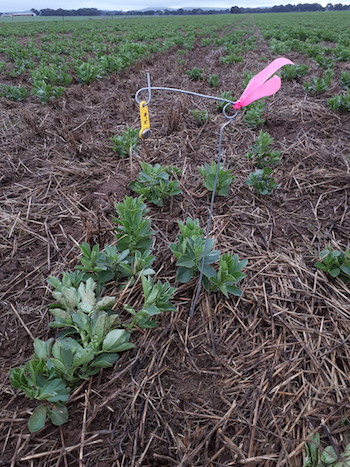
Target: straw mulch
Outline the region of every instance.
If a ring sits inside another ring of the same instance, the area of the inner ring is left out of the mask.
[[[205,82],[193,83],[183,71],[195,67],[207,68],[204,75],[219,74],[222,88],[239,96],[244,70],[259,71],[265,64],[257,60],[264,55],[270,62],[273,58],[263,42],[257,50],[248,53],[244,62],[233,67],[219,64],[220,51],[197,48],[186,56],[186,65],[178,64],[176,51],[144,60],[119,76],[107,77],[89,86],[71,85],[61,101],[40,106],[33,98],[23,103],[12,103],[2,99],[0,113],[0,195],[1,275],[0,306],[2,310],[0,366],[1,375],[0,464],[11,466],[202,466],[256,465],[263,466],[302,465],[306,439],[319,431],[323,448],[331,443],[341,452],[348,441],[349,408],[349,356],[350,312],[348,287],[313,267],[326,245],[344,251],[349,246],[350,218],[348,205],[349,177],[349,117],[329,111],[326,98],[341,90],[336,88],[319,97],[305,95],[301,82],[283,83],[279,93],[267,99],[264,130],[274,136],[274,150],[281,150],[282,163],[274,173],[279,186],[272,195],[258,198],[244,183],[254,166],[244,156],[259,132],[243,123],[244,113],[223,133],[223,166],[232,168],[236,177],[228,198],[216,197],[211,235],[222,252],[238,253],[240,259],[247,259],[246,277],[240,285],[245,295],[239,299],[201,292],[192,321],[188,319],[196,281],[178,287],[174,302],[179,312],[160,317],[158,329],[134,333],[135,349],[123,354],[113,370],[105,370],[75,391],[69,403],[70,422],[60,428],[50,425],[36,434],[28,434],[27,419],[36,405],[10,386],[8,370],[25,362],[32,353],[33,338],[49,338],[47,304],[52,301],[45,278],[74,268],[81,241],[103,244],[113,242],[114,203],[131,194],[128,184],[138,175],[138,155],[122,160],[112,151],[109,138],[125,129],[125,125],[139,127],[135,91],[146,84],[145,72],[150,71],[153,86],[164,85],[218,95]],[[142,145],[139,157],[149,163],[174,164],[183,171],[179,179],[183,193],[160,208],[149,206],[154,231],[157,278],[175,285],[175,262],[168,247],[178,234],[177,219],[199,218],[202,227],[207,226],[210,200],[195,167],[217,157],[219,130],[224,121],[212,102],[155,91],[149,108],[153,137]],[[124,303],[139,306],[141,288],[139,282],[131,291],[110,291],[118,296],[121,316]],[[200,127],[189,111],[194,108],[209,110],[213,120]],[[310,76],[316,69],[310,60],[291,54],[290,59],[310,64]]]

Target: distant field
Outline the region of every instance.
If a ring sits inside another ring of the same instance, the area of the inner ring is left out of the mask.
[[[0,17],[0,23],[10,23],[37,22],[54,21],[58,22],[67,21],[73,21],[94,20],[107,20],[128,18],[132,16],[63,16],[65,17],[59,16],[38,16],[36,17]],[[134,15],[131,17],[135,17]]]

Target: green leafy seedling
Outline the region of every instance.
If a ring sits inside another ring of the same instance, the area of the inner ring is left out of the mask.
[[[251,151],[248,152],[246,156],[248,160],[254,160],[258,169],[263,168],[267,166],[278,164],[280,163],[280,156],[281,152],[272,150],[271,146],[274,140],[274,138],[269,135],[269,133],[261,131],[260,129],[259,136],[255,141],[255,144],[251,146]]]
[[[324,77],[316,77],[312,78],[312,82],[311,83],[307,81],[304,84],[304,88],[306,92],[317,93],[319,93],[324,92],[328,90],[328,87],[334,75],[334,71],[331,69],[327,69],[324,73]]]
[[[130,183],[130,188],[140,195],[144,195],[147,200],[156,205],[163,206],[163,200],[182,193],[182,192],[179,188],[179,182],[175,180],[171,181],[169,179],[169,174],[166,167],[157,164],[153,166],[144,162],[140,162],[142,170],[139,175],[139,179]]]
[[[263,125],[265,122],[264,116],[263,118],[265,107],[265,103],[264,99],[262,99],[252,103],[246,107],[246,111],[244,120],[248,125],[250,127],[257,127]]]
[[[215,275],[210,277],[208,283],[210,292],[214,292],[220,290],[227,298],[231,294],[237,296],[241,296],[242,292],[240,288],[234,285],[235,284],[247,276],[240,271],[246,266],[248,261],[246,260],[239,261],[238,255],[231,255],[228,253],[224,253],[220,258],[218,271]]]
[[[220,83],[218,75],[210,75],[209,80],[209,82],[210,86],[214,87],[218,87]]]
[[[102,68],[100,66],[90,62],[84,62],[77,66],[76,67],[76,74],[78,78],[80,83],[89,84],[92,82],[102,78],[103,72]]]
[[[303,65],[287,65],[283,67],[281,74],[281,78],[290,81],[295,80],[302,76],[306,75],[308,71],[309,66],[301,64]]]
[[[32,95],[39,97],[41,103],[46,103],[50,100],[56,99],[60,97],[65,90],[65,88],[61,87],[54,87],[42,80],[43,81],[34,81],[32,91]]]
[[[328,99],[328,104],[331,109],[331,110],[335,111],[346,112],[350,110],[350,89],[348,89],[348,93],[346,94],[340,95],[336,95],[331,98]]]
[[[305,449],[306,455],[303,467],[319,467],[320,465],[320,437],[319,433],[315,433],[308,441],[305,445]]]
[[[220,58],[220,62],[227,65],[231,65],[235,63],[243,62],[243,56],[234,54],[230,54],[232,55],[228,55],[221,57]]]
[[[136,326],[147,329],[156,327],[156,324],[152,317],[163,312],[172,311],[177,311],[175,307],[169,302],[176,290],[167,283],[163,284],[159,281],[155,284],[152,279],[143,276],[141,277],[144,296],[144,304],[141,310],[137,312],[127,304],[123,307],[133,316],[129,323],[126,325],[127,329],[131,329]]]
[[[199,172],[203,179],[204,186],[211,192],[214,190],[214,185],[218,166],[213,160],[210,165],[206,163],[201,167],[197,167],[198,172]],[[225,170],[220,168],[219,170],[216,189],[217,194],[221,196],[227,196],[229,192],[231,183],[232,183],[233,179],[229,170]]]
[[[141,143],[139,136],[139,130],[133,129],[126,124],[126,131],[123,131],[121,136],[116,135],[110,139],[114,145],[112,149],[119,154],[120,157],[124,158],[130,156],[131,152],[137,153],[139,147]]]
[[[326,57],[322,55],[318,55],[316,58],[316,63],[317,61],[318,66],[325,70],[334,68],[334,62],[332,58],[330,57]]]
[[[198,275],[201,268],[201,264],[204,253],[206,256],[203,272],[204,276],[208,278],[215,275],[215,269],[210,265],[218,259],[220,254],[219,250],[212,250],[214,246],[214,240],[209,238],[205,249],[205,240],[203,237],[203,229],[199,229],[199,223],[198,219],[192,221],[189,217],[185,224],[179,220],[178,223],[180,229],[180,233],[177,237],[178,243],[171,243],[170,248],[177,260],[178,270],[177,268],[176,280],[182,283],[186,283],[190,281],[193,276]]]
[[[131,255],[134,256],[135,252],[138,251],[142,254],[146,251],[151,250],[153,239],[151,238],[154,232],[150,230],[151,224],[150,220],[145,217],[148,212],[146,205],[144,203],[145,197],[141,194],[138,198],[126,197],[123,202],[117,203],[115,205],[119,218],[113,218],[113,220],[117,225],[116,229],[117,246],[120,251],[129,250]]]
[[[202,282],[208,292],[214,292],[219,290],[225,295],[232,294],[238,296],[242,293],[240,289],[234,285],[240,280],[246,276],[240,270],[248,263],[244,261],[239,262],[237,255],[223,254],[220,259],[218,272],[212,265],[220,258],[220,250],[213,250],[214,242],[213,238],[208,238],[207,244],[203,236],[203,229],[200,228],[198,219],[192,221],[189,217],[185,224],[179,220],[178,223],[180,229],[180,233],[177,237],[177,242],[170,245],[171,250],[177,260],[177,267],[176,280],[182,283],[187,283],[194,277],[198,275],[202,267],[203,256],[205,256],[204,262]]]
[[[342,71],[341,73],[340,82],[345,90],[349,89],[350,87],[350,73],[347,71]]]
[[[210,116],[208,112],[204,110],[193,109],[191,112],[195,119],[202,125],[207,122],[210,121]]]
[[[129,252],[128,248],[120,253],[118,252],[116,247],[106,245],[104,251],[100,251],[97,243],[92,249],[88,243],[83,243],[80,247],[83,255],[79,258],[82,265],[76,265],[76,269],[85,272],[82,276],[82,280],[86,280],[90,277],[97,281],[97,295],[100,295],[106,283],[115,280],[117,280],[122,266],[126,263]]]
[[[4,97],[10,100],[19,101],[23,100],[27,97],[28,97],[30,93],[29,92],[24,86],[19,86],[17,87],[12,85],[8,85],[0,84],[0,97]]]
[[[320,261],[315,263],[315,267],[325,272],[335,279],[337,277],[345,283],[349,282],[350,278],[350,251],[346,250],[345,254],[337,250],[333,250],[329,247],[325,250],[321,251],[320,256]]]
[[[195,67],[190,70],[187,70],[186,73],[190,78],[191,80],[196,81],[202,80],[204,79],[203,74],[203,70],[199,68],[195,68]]]
[[[250,173],[249,178],[246,182],[247,186],[253,186],[259,195],[270,195],[273,189],[274,189],[278,186],[275,180],[271,177],[272,169],[268,167],[261,169],[257,169],[254,173]]]
[[[220,96],[219,97],[228,101],[233,101],[234,99],[232,95],[231,91],[222,91],[221,89],[220,94]],[[227,102],[221,101],[219,101],[216,105],[216,107],[218,111],[222,112],[224,108],[227,104]]]

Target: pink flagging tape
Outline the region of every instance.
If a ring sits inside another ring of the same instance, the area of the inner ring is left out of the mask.
[[[237,110],[248,105],[254,101],[273,94],[279,90],[281,86],[281,80],[278,76],[274,76],[270,79],[267,79],[283,66],[289,64],[293,65],[294,63],[288,59],[284,58],[276,59],[259,73],[250,80],[246,88],[240,98],[233,105],[234,109]]]

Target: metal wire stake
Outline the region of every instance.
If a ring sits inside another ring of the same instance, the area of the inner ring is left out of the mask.
[[[148,91],[148,98],[146,105],[150,104],[151,98],[151,90],[155,90],[175,92],[181,93],[214,100],[225,102],[226,104],[223,110],[223,115],[229,120],[220,128],[217,168],[211,200],[209,218],[207,230],[204,247],[204,251],[196,294],[190,312],[190,320],[193,316],[194,310],[196,305],[201,287],[206,251],[210,229],[213,210],[214,200],[220,167],[221,153],[223,130],[228,125],[235,119],[239,111],[238,109],[233,116],[227,116],[226,110],[229,105],[233,105],[235,103],[230,100],[188,91],[175,88],[159,87],[150,87],[150,76],[147,72],[147,77],[148,87],[139,89],[135,95],[135,99],[138,104],[140,104],[139,95],[142,91]]]
[[[236,117],[238,113],[238,109],[235,114],[222,126],[220,130],[217,168],[211,200],[210,210],[207,230],[204,247],[204,252],[203,256],[198,284],[196,293],[195,298],[192,305],[190,313],[190,320],[193,316],[195,306],[197,302],[201,287],[204,266],[206,254],[206,250],[209,236],[212,217],[214,201],[218,177],[220,169],[221,154],[222,140],[223,132],[224,128],[232,122]],[[224,115],[228,118],[225,112],[226,108],[229,104],[224,107]]]

